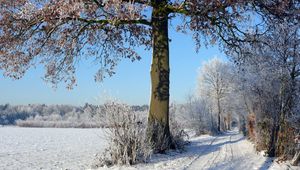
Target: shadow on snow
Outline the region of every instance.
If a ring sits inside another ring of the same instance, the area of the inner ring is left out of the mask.
[[[210,136],[203,138],[203,136],[196,137],[196,138],[191,141],[191,143],[187,145],[185,150],[182,153],[174,151],[169,152],[165,154],[155,154],[155,157],[149,162],[154,163],[159,163],[171,161],[189,157],[190,158],[196,158],[194,157],[200,158],[206,155],[220,150],[223,145],[236,143],[245,139],[245,137],[238,137],[238,139],[223,142],[219,143],[221,141],[226,139],[224,138],[228,138],[228,136],[235,136],[239,135],[237,132],[233,131],[229,131],[219,135],[214,136]],[[189,163],[192,164],[193,162]]]

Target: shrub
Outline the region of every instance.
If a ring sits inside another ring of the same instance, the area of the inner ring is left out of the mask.
[[[155,145],[150,142],[150,140],[146,134],[147,128],[147,110],[141,111],[134,111],[130,106],[116,102],[108,102],[98,111],[103,115],[101,118],[101,124],[106,127],[106,135],[108,142],[108,148],[104,152],[99,158],[99,163],[96,167],[119,165],[131,165],[143,162],[147,162],[148,160],[154,152],[153,148],[156,148],[157,144]],[[181,125],[173,119],[171,118],[170,122],[171,140],[171,145],[175,147],[165,146],[162,145],[158,147],[167,148],[173,148],[179,151],[183,151],[184,147],[187,143],[188,135],[183,129]],[[162,139],[158,139],[158,141],[165,141]],[[166,136],[158,136],[162,138]]]
[[[116,102],[109,102],[104,105],[102,110],[105,114],[105,118],[102,120],[107,127],[106,132],[107,138],[109,142],[109,147],[105,150],[104,154],[100,158],[100,166],[109,166],[119,164],[125,164],[130,165],[135,164],[141,162],[146,162],[150,156],[152,152],[152,147],[150,143],[146,139],[145,134],[146,126],[145,128],[146,121],[145,116],[143,119],[142,115],[147,115],[146,113],[134,112],[131,107],[125,104],[121,104]]]
[[[258,129],[257,127],[256,142],[256,148],[258,151],[265,150],[267,149],[271,139],[272,128],[271,128],[273,125],[273,121],[272,119],[264,118],[264,119],[258,122],[257,125]]]
[[[254,113],[250,114],[247,116],[247,127],[248,137],[251,141],[255,141],[256,136],[255,131],[255,122],[256,118]]]
[[[173,145],[176,147],[174,148],[180,151],[183,151],[185,147],[189,142],[189,136],[187,132],[182,128],[183,126],[178,123],[178,122],[173,119],[171,119],[170,123],[170,127],[172,138]]]

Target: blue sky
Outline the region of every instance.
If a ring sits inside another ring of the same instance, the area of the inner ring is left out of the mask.
[[[138,50],[142,57],[140,61],[132,62],[125,59],[121,61],[117,67],[115,76],[107,78],[101,83],[93,81],[98,66],[88,62],[83,62],[77,69],[77,77],[78,85],[71,91],[66,89],[64,84],[60,84],[58,88],[54,89],[42,80],[44,70],[40,67],[30,69],[21,80],[12,80],[8,78],[4,78],[2,74],[0,76],[0,88],[1,92],[0,99],[0,104],[10,103],[11,104],[33,104],[33,103],[82,105],[85,103],[100,104],[110,97],[116,98],[124,102],[131,104],[148,104],[150,96],[150,73],[151,51]],[[221,52],[217,46],[207,48],[203,45],[198,53],[195,52],[195,45],[193,40],[191,34],[187,34],[177,33],[171,25],[169,32],[171,40],[170,44],[170,74],[171,78],[170,83],[170,96],[171,100],[181,104],[186,98],[187,94],[193,93],[196,85],[196,80],[198,69],[204,61],[216,56],[225,58],[225,55]]]

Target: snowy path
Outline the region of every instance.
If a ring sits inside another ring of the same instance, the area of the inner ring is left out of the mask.
[[[204,152],[208,154],[203,154],[203,150],[198,152],[199,156],[191,162],[192,163],[183,169],[197,169],[244,169],[242,170],[251,169],[267,169],[270,163],[266,158],[256,153],[255,152],[253,146],[241,135],[236,131],[228,132],[224,135],[216,137],[211,143]]]
[[[169,153],[173,156],[168,156],[160,155],[152,159],[155,161],[147,165],[139,165],[134,168],[139,169],[161,169],[184,170],[268,170],[266,169],[275,170],[300,170],[300,167],[293,167],[287,164],[279,164],[264,156],[260,153],[256,152],[253,145],[240,134],[236,131],[230,131],[222,135],[213,137],[213,136],[204,135],[192,139],[191,144],[187,147],[187,151],[181,154]]]

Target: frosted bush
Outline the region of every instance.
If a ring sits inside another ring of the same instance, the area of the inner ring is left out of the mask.
[[[141,112],[134,112],[129,105],[113,102],[109,102],[105,104],[101,110],[104,115],[102,119],[103,123],[107,126],[106,132],[107,138],[109,142],[109,146],[100,158],[100,166],[107,166],[119,164],[125,164],[129,165],[134,164],[141,162],[146,162],[150,156],[152,152],[152,147],[150,143],[146,139],[145,135],[146,127],[146,118],[147,117],[143,116],[148,114]]]

